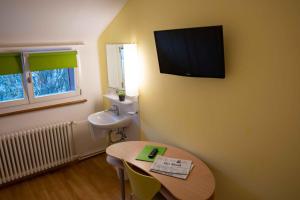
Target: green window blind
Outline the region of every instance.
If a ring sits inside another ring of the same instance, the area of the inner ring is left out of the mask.
[[[1,53],[0,56],[0,75],[6,75],[13,74],[22,73],[22,66],[20,53]]]
[[[28,59],[30,71],[34,71],[51,70],[65,68],[73,68],[77,67],[77,59],[76,57],[77,51],[70,51],[66,52],[56,52],[38,53],[34,53],[30,54]]]

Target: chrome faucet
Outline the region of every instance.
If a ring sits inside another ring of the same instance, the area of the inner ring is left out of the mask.
[[[107,110],[112,112],[116,115],[119,116],[120,112],[119,113],[119,109],[117,105],[113,105]]]

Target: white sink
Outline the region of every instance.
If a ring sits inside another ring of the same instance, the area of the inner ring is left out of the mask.
[[[131,122],[131,117],[128,115],[117,115],[112,112],[108,111],[104,111],[100,112],[94,113],[88,116],[88,121],[94,126],[101,129],[110,130],[114,129],[128,127]]]

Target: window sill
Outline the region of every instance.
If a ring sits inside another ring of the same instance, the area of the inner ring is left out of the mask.
[[[28,105],[25,106],[27,107],[21,106],[15,106],[18,108],[12,109],[6,109],[2,111],[0,111],[0,117],[8,116],[13,115],[19,114],[36,111],[41,110],[43,110],[53,108],[60,107],[77,104],[87,102],[87,99],[72,99],[74,100],[62,101],[58,101],[50,103],[48,101],[47,104],[35,105],[32,107],[28,107]]]

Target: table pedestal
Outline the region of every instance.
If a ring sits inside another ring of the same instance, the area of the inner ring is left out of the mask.
[[[116,168],[118,175],[120,185],[121,195],[121,200],[125,200],[125,187],[124,172],[124,168],[123,164],[121,160],[108,155],[107,154],[107,159],[106,157],[107,162]]]

